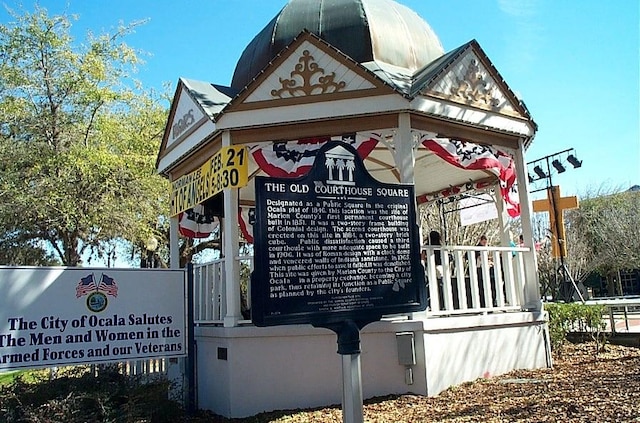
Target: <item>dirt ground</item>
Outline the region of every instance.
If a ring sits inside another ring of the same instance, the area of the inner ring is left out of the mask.
[[[567,345],[554,356],[554,369],[521,370],[489,379],[481,379],[451,388],[434,397],[406,395],[372,399],[364,402],[364,421],[372,423],[477,422],[640,422],[640,348],[610,345],[596,357],[594,344],[584,343]],[[342,423],[342,414],[340,406],[336,406],[311,410],[293,410],[264,413],[246,419],[227,419],[211,415],[202,415],[188,421],[200,423],[264,423],[268,422],[289,423]]]

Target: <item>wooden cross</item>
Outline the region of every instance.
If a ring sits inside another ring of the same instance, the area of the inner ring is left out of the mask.
[[[550,186],[547,191],[547,199],[533,201],[533,212],[540,212],[544,211],[549,212],[550,220],[550,224],[552,235],[552,257],[556,258],[561,257],[560,253],[562,250],[562,257],[567,257],[567,252],[565,238],[565,229],[563,215],[563,210],[578,208],[578,198],[574,196],[568,197],[560,197],[560,186]]]

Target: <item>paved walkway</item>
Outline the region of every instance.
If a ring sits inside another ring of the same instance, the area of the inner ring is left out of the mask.
[[[640,333],[640,315],[636,314],[628,315],[626,321],[623,316],[616,314],[614,318],[615,324],[615,328],[616,332],[623,333],[627,332],[632,333]],[[609,329],[611,324],[607,320],[607,328]]]
[[[587,300],[586,304],[598,304],[613,308],[614,310],[613,316],[615,324],[615,331],[621,333],[640,333],[640,297],[606,298],[600,299],[596,298]],[[607,312],[606,319],[607,330],[611,331],[611,318],[608,310]]]

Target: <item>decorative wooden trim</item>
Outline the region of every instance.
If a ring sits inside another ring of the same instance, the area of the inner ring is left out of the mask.
[[[346,86],[346,81],[335,81],[336,76],[335,72],[325,73],[325,69],[320,67],[311,54],[310,51],[305,49],[299,58],[298,62],[290,73],[291,79],[278,78],[281,84],[281,88],[271,90],[271,97],[285,98],[314,95],[314,91],[318,94],[334,93],[343,90]],[[301,78],[302,84],[299,85]]]
[[[369,89],[348,91],[339,92],[335,93],[321,94],[288,98],[279,98],[272,100],[259,101],[243,103],[234,106],[229,112],[256,110],[268,108],[295,105],[333,101],[347,99],[355,99],[389,94],[389,90],[382,87],[377,87]]]
[[[518,134],[510,135],[484,128],[476,128],[469,124],[465,124],[460,122],[453,122],[429,116],[411,114],[411,128],[417,130],[421,130],[429,132],[435,132],[441,137],[451,138],[478,143],[493,145],[498,145],[514,149],[518,149],[518,141],[522,136]]]
[[[397,126],[397,113],[391,113],[384,115],[349,117],[348,118],[317,121],[308,121],[303,123],[289,124],[267,127],[256,128],[237,130],[232,130],[233,145],[263,141],[292,140],[317,136],[334,135],[364,131],[370,131]]]

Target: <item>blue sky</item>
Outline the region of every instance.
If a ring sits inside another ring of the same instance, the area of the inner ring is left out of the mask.
[[[640,73],[640,1],[630,0],[397,0],[415,11],[429,23],[441,40],[445,51],[449,51],[472,39],[477,40],[510,87],[524,100],[540,130],[527,154],[528,162],[573,147],[584,165],[578,170],[568,166],[566,173],[553,175],[553,184],[560,185],[563,194],[581,196],[599,189],[625,189],[640,182],[640,137],[639,133]],[[80,42],[88,30],[97,34],[114,29],[118,24],[149,19],[125,40],[129,45],[145,52],[145,64],[140,67],[137,77],[145,86],[160,89],[164,81],[170,83],[173,91],[180,76],[229,86],[235,64],[246,45],[285,4],[287,0],[199,0],[181,1],[159,0],[39,0],[38,4],[53,14],[78,14],[79,20],[74,23],[73,33]],[[7,0],[3,5],[16,10],[33,10],[33,0]],[[11,20],[5,9],[0,8],[0,22],[5,23]]]

